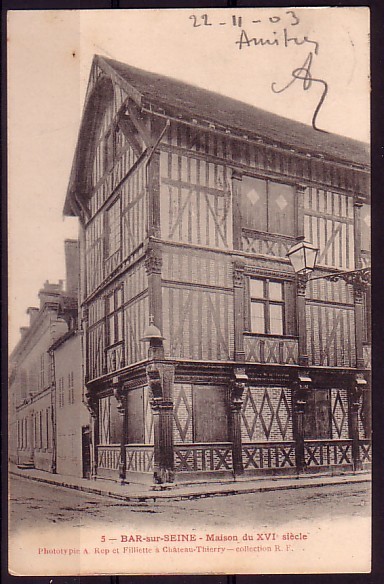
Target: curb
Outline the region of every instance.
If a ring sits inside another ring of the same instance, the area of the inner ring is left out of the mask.
[[[360,475],[355,478],[348,478],[345,480],[338,480],[335,476],[333,480],[314,482],[312,477],[311,482],[286,484],[280,484],[265,486],[260,485],[243,489],[239,488],[235,488],[226,490],[216,490],[205,492],[192,492],[188,494],[164,493],[154,492],[154,494],[130,495],[119,494],[94,487],[90,487],[61,482],[41,477],[33,477],[11,470],[9,474],[34,481],[75,490],[91,494],[95,494],[129,502],[138,502],[162,500],[172,501],[191,500],[203,498],[266,492],[307,488],[343,485],[359,483],[371,483],[370,477]]]

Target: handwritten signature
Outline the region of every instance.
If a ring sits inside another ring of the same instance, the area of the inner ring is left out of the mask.
[[[311,69],[313,60],[313,53],[310,51],[302,67],[295,68],[291,73],[292,79],[283,87],[279,89],[276,88],[276,82],[271,83],[271,88],[274,93],[281,93],[285,91],[298,80],[303,82],[303,90],[306,91],[312,87],[312,84],[319,84],[323,87],[323,91],[312,118],[312,127],[316,130],[325,133],[329,133],[317,127],[316,123],[317,117],[328,93],[328,84],[323,80],[312,77]]]

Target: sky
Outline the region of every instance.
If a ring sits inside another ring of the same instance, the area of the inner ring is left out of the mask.
[[[292,72],[303,68],[311,53],[311,78],[326,82],[328,91],[316,119],[319,128],[363,141],[369,141],[369,12],[367,8],[259,9],[228,9],[191,10],[13,11],[8,12],[8,214],[9,300],[9,345],[10,351],[20,338],[19,328],[28,325],[27,307],[38,306],[38,292],[46,280],[54,282],[65,278],[64,239],[78,237],[77,218],[63,218],[62,211],[78,133],[93,54],[100,54],[146,70],[171,76],[310,125],[324,88],[324,83],[314,82],[306,89],[299,79],[280,93],[273,92],[271,86],[280,91],[293,80]]]

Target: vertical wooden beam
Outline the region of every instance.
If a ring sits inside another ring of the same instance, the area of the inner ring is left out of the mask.
[[[147,171],[146,178],[147,182],[148,204],[148,236],[160,237],[161,232],[160,219],[160,153],[156,150],[152,155],[147,167]]]
[[[151,401],[151,405],[153,417],[154,450],[153,477],[154,482],[157,484],[161,484],[161,451],[160,428],[160,418],[159,399],[153,397]]]
[[[114,395],[118,403],[117,409],[120,416],[120,427],[119,431],[120,445],[119,472],[119,477],[122,484],[125,482],[126,476],[126,454],[127,432],[127,399],[125,394],[123,394],[123,390],[118,377],[114,377],[112,382]]]
[[[299,365],[304,366],[308,366],[309,361],[308,357],[307,348],[306,314],[306,300],[305,298],[307,282],[307,276],[303,275],[297,274],[296,280],[297,302],[297,311],[298,333],[299,338],[298,341],[299,361]]]
[[[248,377],[245,372],[245,369],[236,367],[234,371],[234,379],[231,388],[230,400],[231,400],[230,409],[231,413],[230,424],[232,448],[232,452],[233,470],[234,476],[240,475],[244,473],[244,469],[242,459],[242,448],[241,425],[241,412],[243,404],[243,394],[248,382]]]
[[[245,282],[244,273],[244,264],[240,262],[233,262],[234,308],[234,325],[235,361],[245,361],[244,342],[244,327],[245,323],[244,300],[244,286]]]
[[[152,396],[151,404],[154,417],[154,481],[159,484],[173,482],[174,478],[173,424],[173,400],[174,366],[157,360],[153,360],[147,367],[147,377],[148,383]]]
[[[232,187],[233,197],[232,207],[233,211],[233,249],[238,250],[242,250],[242,231],[240,205],[241,201],[242,189],[242,175],[233,171],[232,177],[232,181],[233,189]]]
[[[356,357],[356,368],[364,368],[363,345],[363,338],[364,316],[363,303],[364,289],[357,282],[354,286],[354,300],[355,322],[355,335]],[[363,203],[360,197],[356,197],[354,200],[354,241],[355,269],[362,269],[361,252],[361,208]]]
[[[161,454],[161,463],[160,474],[162,483],[174,482],[174,460],[173,437],[173,396],[174,374],[174,366],[170,365],[162,364],[161,369],[163,399],[159,404],[159,431]]]
[[[87,289],[86,266],[86,257],[85,248],[86,250],[85,228],[84,224],[79,220],[79,252],[80,256],[79,269],[79,299],[80,305],[87,296]]]
[[[295,220],[295,231],[296,237],[302,239],[305,237],[304,228],[304,197],[305,191],[307,187],[303,184],[296,184],[296,197]]]
[[[358,417],[359,413],[360,403],[363,391],[366,387],[367,383],[362,374],[357,373],[354,379],[349,393],[350,407],[349,409],[350,413],[350,424],[352,443],[352,454],[354,470],[361,470],[362,465],[360,460],[359,429]]]
[[[354,245],[355,265],[355,269],[362,269],[361,254],[361,210],[363,203],[362,199],[359,197],[355,197],[354,200]]]
[[[307,397],[312,381],[308,371],[299,371],[298,380],[293,383],[293,412],[294,416],[293,421],[293,432],[295,444],[295,457],[296,469],[298,473],[303,472],[306,466],[305,462],[304,423],[304,418],[307,402]]]
[[[297,301],[296,306],[298,340],[299,364],[305,367],[309,364],[307,349],[306,313],[306,302],[305,298],[307,281],[307,275],[296,275],[296,293]],[[307,187],[303,184],[296,184],[296,237],[298,241],[305,239],[304,226],[304,194]]]
[[[161,281],[162,264],[161,247],[151,242],[150,243],[146,251],[145,262],[145,266],[148,278],[149,317],[152,314],[154,321],[154,325],[162,331],[163,318],[162,309],[162,279]]]
[[[355,322],[355,335],[356,357],[356,367],[360,369],[364,368],[363,341],[364,312],[363,307],[363,302],[364,288],[355,283],[354,288],[354,300]]]

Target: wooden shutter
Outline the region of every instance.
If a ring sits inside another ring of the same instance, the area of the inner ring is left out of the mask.
[[[241,186],[242,189],[240,201],[240,209],[242,225],[243,228],[253,229],[266,232],[267,228],[267,186],[265,180],[258,179],[247,176],[243,176]]]
[[[194,435],[195,442],[220,442],[228,440],[228,417],[225,388],[208,386],[193,386]]]
[[[271,233],[293,236],[295,227],[294,191],[292,186],[280,183],[269,181],[268,184],[268,231]]]
[[[310,392],[308,396],[306,410],[304,418],[304,434],[306,439],[327,439],[331,438],[331,420],[330,397],[330,391],[327,389],[317,389]]]
[[[127,410],[128,414],[127,433],[127,441],[129,444],[138,443],[144,443],[145,440],[144,435],[144,411],[143,388],[139,388],[131,391],[127,395]]]

